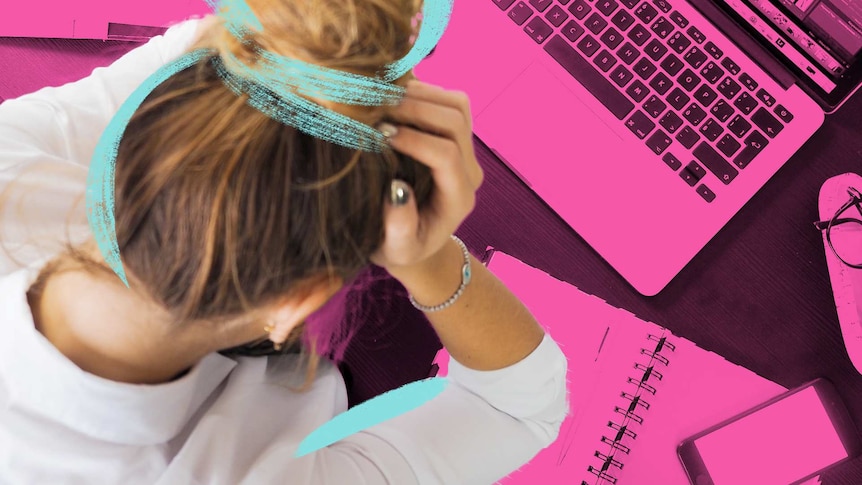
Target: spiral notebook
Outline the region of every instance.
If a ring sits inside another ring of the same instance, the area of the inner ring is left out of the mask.
[[[642,485],[689,484],[676,453],[677,445],[685,438],[780,394],[784,388],[695,345],[659,326],[639,319],[630,313],[612,306],[503,253],[491,251],[486,258],[489,267],[526,305],[567,356],[569,363],[570,414],[562,425],[558,439],[526,465],[501,481],[500,485],[532,485],[536,483],[585,485],[625,484]]]

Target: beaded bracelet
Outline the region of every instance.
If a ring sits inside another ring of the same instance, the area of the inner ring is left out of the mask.
[[[412,305],[419,310],[427,313],[440,311],[450,306],[455,303],[465,290],[466,286],[470,283],[472,274],[471,265],[470,254],[465,244],[455,235],[450,236],[460,246],[464,259],[464,263],[461,269],[461,283],[459,287],[451,297],[442,303],[434,306],[427,306],[419,304],[412,295],[409,295],[409,299]]]

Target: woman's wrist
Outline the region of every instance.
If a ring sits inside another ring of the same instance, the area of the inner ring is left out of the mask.
[[[464,265],[464,256],[461,248],[454,240],[449,239],[440,250],[431,256],[417,263],[411,265],[386,268],[389,273],[402,284],[418,303],[430,306],[439,304],[447,300],[458,290],[462,282],[462,269]]]

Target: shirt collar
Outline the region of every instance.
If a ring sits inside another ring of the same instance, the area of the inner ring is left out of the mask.
[[[25,293],[38,275],[38,268],[29,267],[11,274],[0,280],[0,383],[5,386],[9,396],[8,408],[43,416],[96,439],[130,445],[149,445],[163,443],[175,437],[201,405],[229,375],[238,362],[216,353],[208,355],[181,378],[165,384],[143,385],[115,382],[83,371],[61,353],[37,329]]]

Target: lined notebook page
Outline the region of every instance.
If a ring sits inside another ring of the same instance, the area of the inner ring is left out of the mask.
[[[682,440],[783,392],[784,388],[691,343],[654,324],[642,321],[630,313],[612,306],[503,253],[495,251],[488,266],[524,303],[566,354],[569,363],[568,378],[571,410],[561,428],[559,438],[529,463],[500,482],[504,485],[531,485],[536,483],[599,484],[611,483],[624,484],[660,483],[685,485],[689,483],[676,454],[676,448]],[[600,469],[610,455],[615,463],[606,468],[605,480],[588,471],[590,466]],[[628,425],[624,433],[619,431],[622,424]],[[654,352],[661,341],[660,352]],[[632,405],[633,396],[639,401]]]

